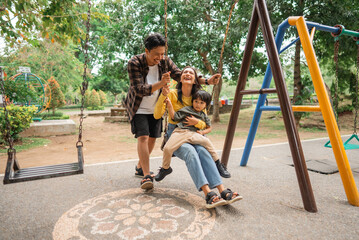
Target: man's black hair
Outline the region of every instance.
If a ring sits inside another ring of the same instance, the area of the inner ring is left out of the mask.
[[[211,103],[211,94],[210,94],[207,92],[203,90],[199,90],[193,94],[192,99],[192,104],[195,99],[200,99],[206,103],[206,109]]]
[[[144,41],[145,48],[150,51],[151,50],[159,46],[165,46],[165,37],[159,33],[153,33],[146,37],[146,39]]]

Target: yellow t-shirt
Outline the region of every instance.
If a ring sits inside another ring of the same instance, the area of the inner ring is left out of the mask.
[[[180,109],[187,106],[192,106],[192,96],[188,97],[184,96],[182,96],[183,105],[179,100],[178,102],[178,96],[177,89],[171,89],[170,92],[167,97],[168,97],[172,104],[175,112],[176,112]],[[154,112],[154,118],[156,119],[160,119],[164,114],[166,109],[166,105],[164,101],[165,101],[166,97],[161,93],[157,101]],[[195,126],[196,128],[200,129],[204,129],[206,128],[206,124],[204,121],[200,120],[199,121]],[[168,115],[168,122],[172,124],[177,124],[178,122],[173,121]]]

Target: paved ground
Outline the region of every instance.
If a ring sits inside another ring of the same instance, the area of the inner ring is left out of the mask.
[[[166,239],[359,239],[359,208],[348,204],[339,173],[329,174],[322,174],[310,171],[309,173],[318,209],[317,214],[304,211],[294,168],[290,166],[292,162],[288,144],[284,143],[257,147],[253,148],[247,167],[238,167],[243,149],[232,149],[229,165],[229,169],[233,177],[224,181],[225,186],[241,193],[245,199],[232,205],[219,207],[214,210],[206,210],[202,193],[196,191],[183,162],[176,158],[172,160],[174,172],[161,183],[156,183],[153,192],[143,192],[139,187],[139,179],[133,176],[136,159],[114,163],[85,166],[85,174],[73,176],[6,185],[0,185],[0,239]],[[327,140],[321,139],[313,141],[303,141],[305,156],[308,161],[319,161],[332,167],[334,159],[331,149],[322,147]],[[359,150],[351,150],[347,152],[357,186],[359,186]],[[160,164],[160,158],[151,159],[152,171]]]

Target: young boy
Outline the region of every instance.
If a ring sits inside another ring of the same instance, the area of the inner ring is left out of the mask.
[[[201,145],[206,148],[211,155],[213,159],[216,163],[220,163],[219,158],[212,144],[208,138],[202,135],[210,133],[212,129],[210,120],[204,111],[211,102],[211,96],[207,91],[199,90],[193,95],[192,100],[192,106],[183,107],[179,111],[175,112],[172,105],[170,100],[166,99],[167,108],[168,108],[169,115],[174,121],[179,122],[177,125],[178,127],[174,130],[169,139],[164,147],[163,152],[163,158],[162,167],[159,172],[155,177],[155,181],[161,181],[164,177],[172,172],[172,168],[170,167],[171,159],[173,154],[179,147],[185,143],[196,144]],[[184,123],[188,116],[192,116],[205,122],[207,126],[205,130],[200,130],[193,126],[189,126]]]

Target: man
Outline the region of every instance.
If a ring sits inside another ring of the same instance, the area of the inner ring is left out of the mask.
[[[141,188],[145,189],[149,189],[153,188],[152,172],[150,172],[149,161],[150,155],[154,147],[156,139],[161,137],[162,125],[162,119],[156,120],[153,116],[155,106],[157,99],[162,87],[170,83],[171,78],[177,81],[180,80],[181,71],[170,58],[164,59],[166,39],[159,33],[155,33],[148,36],[144,41],[145,49],[145,53],[132,57],[128,63],[128,73],[130,81],[130,85],[128,93],[124,102],[128,113],[131,124],[131,130],[137,140],[137,149],[139,161],[136,167],[136,176],[150,178],[151,181],[141,181]],[[221,75],[216,74],[208,79],[200,78],[200,84],[217,84]],[[230,176],[223,165],[220,165],[222,172]],[[166,63],[168,68],[166,71]]]

